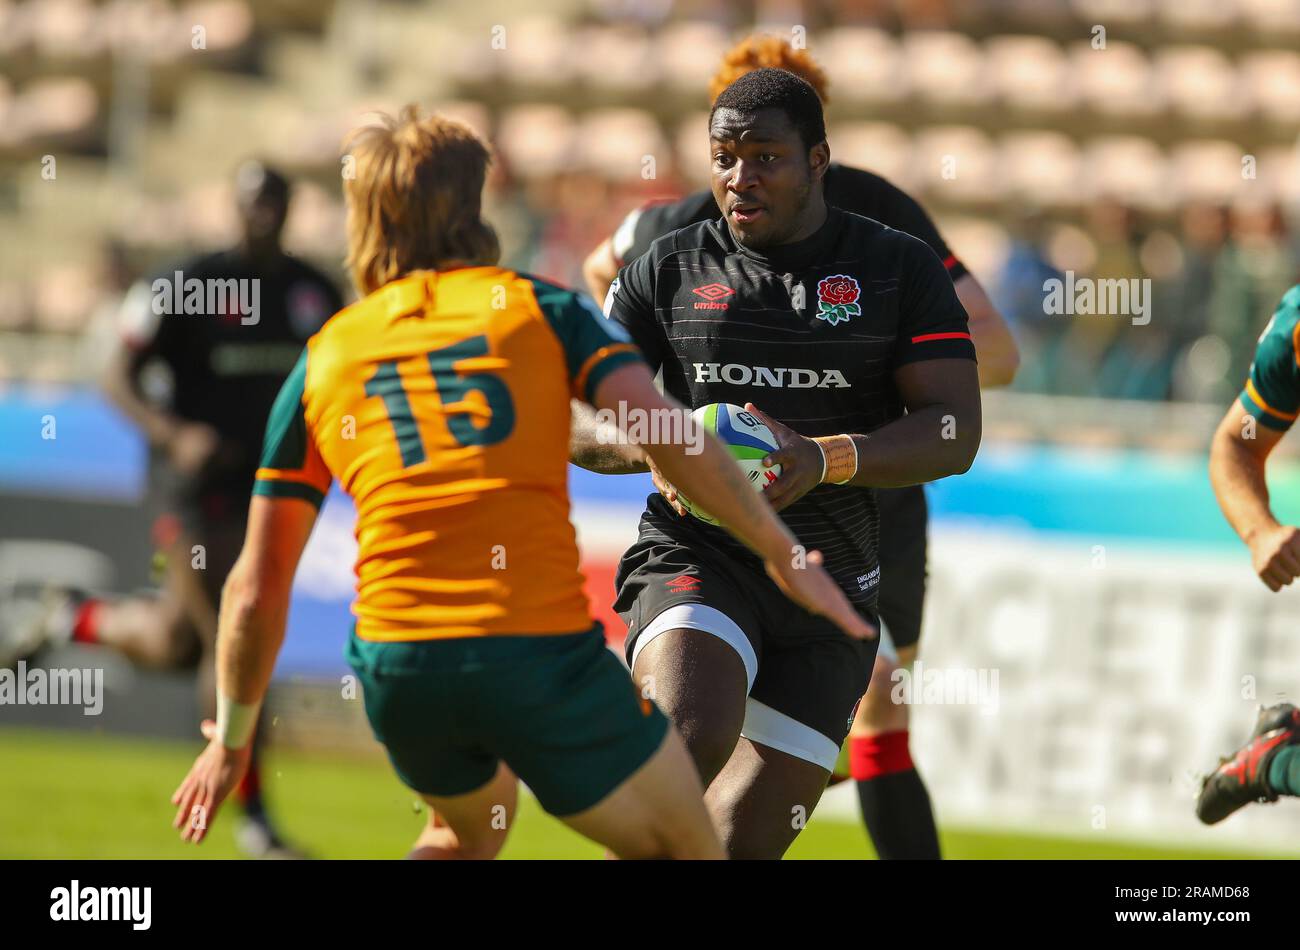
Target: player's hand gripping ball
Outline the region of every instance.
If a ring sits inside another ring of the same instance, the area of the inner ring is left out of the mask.
[[[780,448],[770,456],[769,470],[780,474],[779,478],[769,479],[765,491],[767,499],[775,511],[779,512],[800,500],[806,494],[821,484],[826,471],[826,459],[816,440],[801,435],[767,414],[751,402],[746,404],[745,410],[766,426]]]
[[[755,490],[760,492],[781,474],[781,466],[764,467],[762,460],[778,448],[778,442],[770,429],[752,413],[734,404],[716,403],[700,407],[691,414],[696,423],[720,440],[740,467]],[[677,502],[691,514],[703,521],[716,525],[721,523],[678,492]]]

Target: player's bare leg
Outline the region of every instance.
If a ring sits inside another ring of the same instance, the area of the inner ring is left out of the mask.
[[[670,859],[689,860],[722,859],[725,855],[704,805],[702,786],[693,773],[691,756],[676,729],[670,726],[660,746],[650,759],[598,804],[576,814],[558,817],[574,830],[603,845],[621,859]]]
[[[744,663],[733,647],[711,633],[690,629],[679,629],[665,632],[646,645],[637,656],[632,675],[643,695],[649,696],[675,725],[698,771],[702,785],[707,786],[726,764],[739,738],[744,719],[747,693],[747,678]]]
[[[493,778],[481,788],[459,796],[421,796],[429,807],[428,822],[406,857],[419,860],[490,860],[496,857],[504,845],[517,811],[517,780],[512,771],[502,762]]]
[[[178,538],[165,547],[167,566],[162,590],[157,595],[116,598],[89,597],[77,591],[58,589],[47,592],[47,610],[40,620],[39,639],[49,645],[61,645],[69,641],[116,650],[141,667],[152,669],[181,669],[196,662],[204,639],[215,640],[216,612],[201,578],[190,568],[192,544],[188,539]],[[202,713],[210,719],[213,710],[205,708]]]
[[[825,788],[831,772],[813,763],[741,737],[725,767],[705,792],[705,803],[728,855],[732,859],[780,859],[810,818]]]
[[[864,819],[880,859],[939,859],[938,837],[928,795],[911,759],[909,747],[910,706],[893,700],[898,670],[910,668],[916,657],[916,644],[897,648],[897,660],[880,653],[876,659],[869,688],[859,705],[849,733],[851,775],[859,784]],[[863,783],[875,783],[870,798],[861,791]],[[898,788],[877,787],[881,782]]]
[[[897,660],[879,653],[876,658],[869,687],[859,705],[850,730],[850,736],[868,736],[890,731],[908,729],[910,721],[909,705],[894,702],[891,694],[897,684],[896,673],[901,669],[910,668],[915,659],[917,650],[915,646],[897,648]]]
[[[780,857],[791,843],[823,792],[830,772],[807,761],[741,739],[748,685],[744,663],[732,645],[704,631],[683,629],[664,632],[639,652],[632,675],[643,691],[651,689],[656,702],[677,727],[707,789],[703,799],[728,857]]]
[[[819,801],[830,772],[812,763],[740,738],[745,716],[747,685],[745,665],[733,647],[712,634],[687,628],[662,633],[638,653],[632,676],[644,691],[651,688],[656,702],[679,730],[705,786],[704,803],[729,857],[781,857]]]
[[[156,595],[121,598],[88,598],[71,590],[52,593],[52,609],[43,620],[45,643],[73,642],[115,650],[142,667],[153,669],[196,669],[196,694],[202,719],[216,718],[215,653],[218,605],[221,587],[242,546],[244,527],[239,519],[213,525],[197,534],[180,532],[165,546],[166,568],[162,590]],[[301,853],[284,844],[270,823],[261,796],[260,767],[261,729],[255,734],[252,760],[235,796],[247,815],[236,832],[240,848],[247,854],[262,857],[301,857]]]

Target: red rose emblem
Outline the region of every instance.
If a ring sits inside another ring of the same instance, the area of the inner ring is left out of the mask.
[[[855,279],[842,275],[837,275],[824,278],[818,284],[818,299],[832,305],[850,304],[856,302],[860,295],[860,289]]]

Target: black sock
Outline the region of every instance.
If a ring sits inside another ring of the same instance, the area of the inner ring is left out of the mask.
[[[856,781],[865,825],[881,860],[935,860],[941,857],[938,836],[928,792],[915,768]]]

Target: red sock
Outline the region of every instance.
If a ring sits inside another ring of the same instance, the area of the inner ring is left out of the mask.
[[[101,609],[103,605],[102,601],[90,599],[83,602],[76,610],[72,630],[72,640],[77,643],[88,644],[98,643],[98,628]]]
[[[907,771],[914,768],[909,749],[909,730],[900,730],[875,735],[850,737],[849,749],[850,773],[854,780],[863,781],[894,773]]]

